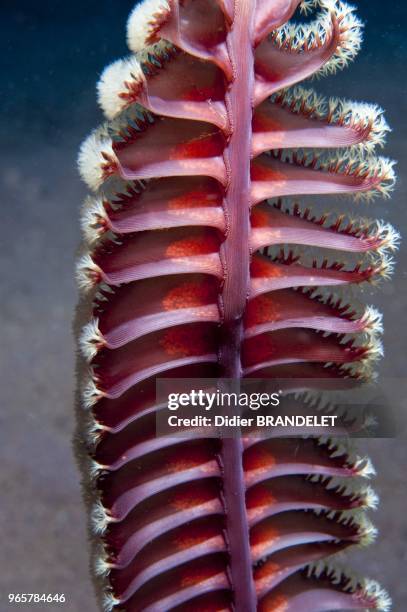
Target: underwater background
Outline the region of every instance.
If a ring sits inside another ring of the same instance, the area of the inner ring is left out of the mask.
[[[1,358],[0,474],[1,510],[0,612],[8,612],[7,593],[65,593],[67,602],[54,608],[76,612],[97,612],[89,575],[85,512],[81,501],[80,482],[71,444],[74,421],[73,397],[75,360],[71,324],[77,298],[74,277],[74,258],[80,240],[79,209],[86,191],[76,172],[76,155],[81,140],[103,119],[95,98],[95,82],[106,64],[126,54],[125,21],[134,4],[133,0],[27,1],[1,0],[0,36],[4,49],[0,56],[1,76],[0,166],[2,239],[0,243],[2,271],[0,310]],[[359,15],[366,24],[364,45],[357,59],[344,71],[315,83],[317,91],[381,104],[392,129],[384,154],[398,160],[398,182],[392,201],[377,200],[368,205],[359,203],[359,214],[389,220],[404,234],[394,278],[373,295],[362,298],[384,310],[385,356],[380,366],[381,376],[395,379],[394,385],[406,387],[407,307],[407,204],[406,200],[407,80],[407,3],[401,1],[363,0],[357,2]],[[378,542],[366,550],[351,552],[350,565],[381,582],[390,592],[396,612],[407,610],[407,475],[406,419],[398,418],[399,434],[395,439],[360,441],[370,454],[379,474],[372,484],[383,500],[372,518],[380,531]],[[35,604],[35,610],[50,610],[49,605]]]

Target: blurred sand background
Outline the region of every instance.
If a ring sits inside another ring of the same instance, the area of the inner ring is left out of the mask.
[[[97,612],[88,571],[88,555],[84,515],[77,469],[70,444],[73,428],[74,350],[71,323],[77,298],[73,274],[75,253],[80,240],[78,212],[86,191],[76,172],[76,156],[79,143],[102,118],[96,104],[94,84],[105,64],[125,54],[124,21],[133,4],[132,0],[90,0],[66,2],[59,0],[42,2],[2,0],[0,29],[4,50],[0,58],[2,69],[0,134],[2,145],[0,172],[2,237],[1,244],[1,396],[0,457],[1,499],[0,612],[18,609],[7,604],[7,592],[65,593],[68,603],[54,608],[75,612]],[[360,15],[367,23],[366,40],[358,61],[345,72],[315,84],[321,91],[382,104],[393,129],[385,153],[399,161],[399,180],[393,201],[371,203],[368,215],[388,219],[406,235],[406,59],[407,44],[402,30],[407,26],[407,9],[403,2],[359,1]],[[373,519],[381,531],[377,545],[353,555],[353,566],[379,580],[392,593],[396,612],[407,610],[406,440],[401,433],[397,439],[364,441],[380,474],[373,484],[383,500]],[[399,252],[396,277],[379,293],[367,298],[385,311],[385,358],[380,366],[383,376],[406,377],[406,283],[407,239]],[[51,610],[50,606],[36,605],[32,610]]]

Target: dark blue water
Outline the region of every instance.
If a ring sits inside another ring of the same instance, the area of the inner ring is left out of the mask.
[[[1,135],[14,141],[16,133],[39,132],[44,138],[54,141],[70,130],[97,122],[94,100],[94,86],[97,76],[108,62],[127,53],[124,34],[126,18],[134,3],[130,0],[89,0],[75,1],[49,0],[45,2],[2,0],[0,34],[4,50],[0,58],[3,82],[1,108],[4,119]],[[388,100],[389,91],[394,91],[405,78],[405,68],[407,60],[407,46],[403,29],[407,22],[407,3],[378,0],[364,0],[358,3],[358,14],[366,24],[365,42],[359,59],[343,78],[352,82],[355,96],[363,87],[373,93],[375,101],[384,105]],[[341,95],[342,87],[338,84],[335,91]],[[346,86],[347,95],[353,95]]]

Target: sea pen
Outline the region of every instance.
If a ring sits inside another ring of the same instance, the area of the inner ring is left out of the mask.
[[[376,196],[387,197],[394,183],[393,163],[373,152],[384,143],[387,126],[379,107],[321,96],[298,83],[311,77],[331,74],[354,58],[361,44],[361,26],[352,7],[339,0],[146,0],[136,6],[128,21],[128,41],[132,55],[107,67],[98,84],[99,101],[109,121],[84,141],[79,158],[80,173],[94,193],[83,205],[83,224],[86,248],[78,263],[78,282],[92,307],[79,340],[85,362],[82,369],[82,403],[89,416],[87,440],[93,495],[92,525],[98,542],[94,569],[101,579],[105,608],[130,611],[211,610],[310,612],[337,609],[390,609],[389,596],[373,581],[356,579],[325,560],[353,545],[370,543],[376,531],[362,511],[377,504],[375,493],[357,480],[372,474],[371,462],[348,453],[334,440],[275,438],[250,440],[242,438],[184,440],[155,436],[155,378],[223,378],[364,379],[370,376],[372,362],[380,355],[381,315],[371,306],[361,311],[328,293],[326,289],[372,282],[392,272],[390,253],[397,245],[398,233],[386,222],[349,218],[330,208],[321,216],[301,204],[301,195],[350,194],[362,202]],[[307,260],[319,248],[359,255],[355,265],[327,258]],[[292,21],[295,11],[316,12],[315,18],[302,26]]]

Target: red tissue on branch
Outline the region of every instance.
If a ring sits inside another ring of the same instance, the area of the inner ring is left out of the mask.
[[[86,247],[78,262],[78,281],[90,314],[78,340],[82,351],[81,401],[90,421],[84,436],[89,455],[87,471],[92,484],[95,569],[105,610],[146,611],[313,612],[344,609],[390,609],[390,599],[375,581],[357,578],[328,560],[351,546],[369,543],[376,532],[363,511],[377,504],[376,494],[359,480],[374,473],[369,460],[351,455],[335,441],[278,437],[188,440],[155,435],[155,378],[225,378],[356,379],[369,377],[373,360],[380,354],[381,316],[373,307],[351,307],[346,297],[346,287],[374,282],[393,270],[389,253],[397,246],[398,234],[389,224],[340,214],[326,196],[347,193],[362,203],[376,196],[388,196],[394,182],[393,163],[373,152],[383,144],[388,127],[378,106],[321,96],[298,83],[314,76],[328,75],[346,66],[359,50],[362,29],[353,8],[340,0],[146,0],[136,5],[128,21],[128,41],[132,55],[107,67],[98,83],[98,96],[108,120],[83,143],[79,158],[80,172],[94,194],[85,200],[82,219]],[[325,196],[327,213],[320,214],[301,204],[302,196]],[[313,19],[298,25],[298,14],[315,11]],[[329,249],[343,254],[344,261],[329,256]]]

